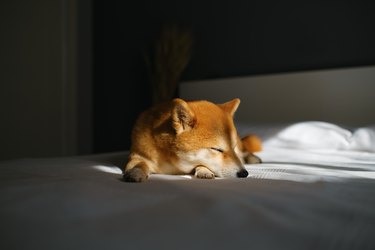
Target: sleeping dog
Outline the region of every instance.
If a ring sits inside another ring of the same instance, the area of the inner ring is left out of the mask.
[[[206,101],[187,101],[177,98],[170,102],[157,105],[142,113],[136,122],[132,132],[132,142],[130,155],[126,165],[123,178],[128,182],[141,182],[147,180],[150,174],[156,173],[161,174],[192,174],[199,178],[211,179],[217,177],[236,177],[243,178],[248,176],[248,172],[244,167],[244,163],[261,163],[260,159],[252,153],[261,150],[260,140],[254,135],[247,136],[241,140],[238,135],[233,120],[233,116],[240,103],[238,98],[222,104],[216,104]]]

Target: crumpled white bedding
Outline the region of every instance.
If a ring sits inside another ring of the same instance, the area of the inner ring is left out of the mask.
[[[375,127],[368,127],[358,128],[351,131],[331,123],[311,121],[299,123],[288,126],[280,131],[270,138],[264,141],[264,150],[259,155],[265,163],[261,165],[250,168],[252,173],[250,178],[282,179],[296,181],[317,181],[322,180],[339,181],[343,181],[348,178],[354,178],[375,179]]]
[[[374,178],[375,155],[366,141],[345,144],[342,138],[369,138],[362,135],[348,137],[348,133],[333,125],[318,123],[305,123],[282,129],[265,140],[264,151],[259,154],[263,158],[264,164],[246,166],[250,173],[249,178],[235,179],[199,180],[186,176],[153,175],[147,183],[138,184],[121,182],[121,172],[119,168],[126,160],[126,152],[81,157],[42,159],[22,159],[0,162],[0,249],[229,249],[375,249],[375,182]]]
[[[310,122],[302,122],[288,126],[276,135],[265,141],[265,146],[269,146],[281,148],[295,148],[305,150],[319,149],[322,150],[333,150],[356,151],[371,152],[375,153],[375,126],[357,128],[352,131],[330,123],[324,122],[312,121]]]

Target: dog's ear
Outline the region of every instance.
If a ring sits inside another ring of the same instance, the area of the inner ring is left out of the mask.
[[[220,107],[225,111],[227,112],[232,116],[233,116],[237,109],[240,103],[240,99],[238,98],[236,98],[232,100],[222,104],[217,105]]]
[[[184,100],[177,98],[173,100],[172,115],[172,125],[175,130],[177,134],[179,134],[185,131],[189,130],[194,127],[195,121],[195,117],[194,113],[189,106]]]

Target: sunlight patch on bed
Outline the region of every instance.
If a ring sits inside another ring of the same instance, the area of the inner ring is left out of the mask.
[[[249,173],[248,179],[282,180],[300,182],[305,182],[309,183],[322,181],[339,182],[346,181],[350,179],[375,179],[375,171],[370,171],[339,169],[323,168],[325,167],[303,165],[263,163],[264,164],[257,164],[245,165],[245,166]],[[174,175],[154,174],[150,176],[150,180],[164,180],[168,181],[179,180],[194,179],[194,177],[190,175]],[[98,171],[113,174],[121,175],[123,173],[121,169],[115,166],[96,165],[91,167]],[[214,179],[220,179],[219,177]]]
[[[307,182],[330,181],[335,182],[346,181],[350,179],[375,179],[375,171],[362,171],[352,170],[330,169],[322,167],[304,166],[289,164],[270,164],[264,163],[261,165],[246,165],[246,169],[250,172],[248,178],[261,179],[284,180],[300,182]]]
[[[182,180],[190,179],[194,178],[190,175],[173,175],[157,174],[152,174],[151,176],[150,174],[150,179],[155,180]]]
[[[121,169],[115,166],[95,165],[97,166],[92,166],[92,168],[93,168],[100,171],[113,174],[121,174],[123,173]]]

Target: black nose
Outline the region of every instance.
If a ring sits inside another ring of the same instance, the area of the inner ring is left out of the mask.
[[[237,173],[237,177],[242,178],[244,178],[248,176],[248,171],[244,169],[238,172]]]

